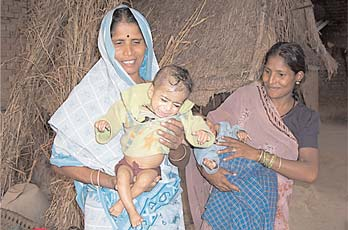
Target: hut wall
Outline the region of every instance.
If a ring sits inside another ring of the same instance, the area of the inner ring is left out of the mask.
[[[8,103],[11,86],[13,82],[16,69],[19,65],[19,61],[16,57],[20,56],[21,46],[21,42],[23,34],[21,34],[21,27],[26,19],[26,14],[28,10],[28,0],[6,0],[1,2],[1,97],[0,101],[1,107],[1,111],[5,110]]]
[[[157,56],[161,59],[166,55],[167,45],[171,35],[176,38],[180,28],[189,20],[189,16],[194,14],[194,10],[204,5],[197,21],[202,22],[195,24],[178,45],[180,52],[175,52],[170,61],[185,66],[190,72],[195,83],[190,99],[200,106],[207,105],[209,97],[217,93],[230,92],[256,78],[263,57],[268,48],[277,41],[293,41],[299,43],[305,51],[307,66],[310,67],[306,77],[307,84],[303,84],[303,89],[307,94],[306,99],[309,106],[318,111],[319,107],[318,87],[319,71],[321,66],[326,69],[330,79],[336,70],[336,63],[325,49],[319,37],[313,11],[314,4],[309,0],[295,1],[288,0],[278,1],[225,1],[220,4],[210,0],[199,1],[195,0],[189,1],[158,1],[154,0],[150,2],[134,1],[134,5],[148,16],[154,33]],[[180,15],[175,12],[180,11]]]
[[[307,106],[317,111],[319,111],[319,79],[318,81],[319,73],[319,66],[315,65],[308,65],[308,68],[306,74],[306,79],[302,86],[303,94],[305,101]]]
[[[337,75],[330,80],[328,80],[325,70],[320,69],[319,88],[320,101],[319,99],[321,118],[324,119],[334,119],[347,120],[347,111],[348,97],[347,93],[348,59],[348,35],[347,31],[348,25],[347,14],[348,4],[346,0],[319,0],[314,1],[317,7],[315,9],[315,16],[317,21],[322,20],[329,20],[328,25],[321,30],[321,37],[329,52],[338,63],[338,68]]]
[[[310,42],[306,42],[310,39],[307,31],[308,26],[309,14],[313,14],[312,10],[313,6],[311,1],[303,1],[298,3],[296,8],[291,11],[293,20],[293,25],[294,31],[292,39],[300,44],[303,48],[305,52],[306,57],[307,71],[305,75],[305,80],[302,86],[303,95],[306,103],[309,107],[319,112],[319,69],[322,64],[317,56],[314,51],[318,47],[310,47]]]
[[[216,93],[230,92],[256,78],[264,54],[271,45],[277,40],[271,24],[271,19],[268,15],[274,7],[273,1],[255,1],[251,0],[245,1],[232,0],[217,4],[215,1],[209,0],[200,1],[196,0],[188,1],[154,1],[149,2],[141,1],[133,1],[136,8],[148,15],[154,36],[155,52],[160,60],[168,53],[166,47],[172,35],[175,39],[186,23],[190,21],[190,16],[194,15],[197,10],[202,9],[199,15],[184,38],[178,42],[178,48],[170,61],[183,66],[189,70],[195,83],[190,99],[199,105],[206,105],[210,96]]]

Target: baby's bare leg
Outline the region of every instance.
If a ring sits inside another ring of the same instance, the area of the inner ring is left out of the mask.
[[[111,208],[118,211],[119,215],[125,207],[127,211],[130,219],[130,221],[133,227],[140,225],[142,221],[143,220],[139,214],[136,210],[134,205],[132,201],[132,199],[138,196],[145,191],[147,191],[150,186],[151,186],[155,179],[158,175],[157,171],[152,169],[145,169],[138,174],[135,182],[132,188],[130,189],[130,193],[132,198],[131,200],[131,204],[134,208],[135,212],[131,210],[128,210],[127,206],[122,198],[120,188],[118,184],[118,189],[120,196],[121,200],[117,201],[117,203]],[[119,173],[116,175],[120,175]]]
[[[122,201],[126,202],[127,203],[130,199],[130,203],[132,203],[131,188],[131,184],[133,181],[133,174],[132,170],[129,166],[123,165],[121,165],[116,173],[117,177],[116,185],[118,189],[118,191],[120,198],[109,210],[111,215],[118,216],[122,213],[124,207]]]
[[[137,175],[136,180],[133,187],[132,186],[131,191],[133,198],[134,198],[138,196],[145,191],[149,191],[149,188],[153,186],[152,185],[158,175],[157,171],[153,169],[144,169]]]

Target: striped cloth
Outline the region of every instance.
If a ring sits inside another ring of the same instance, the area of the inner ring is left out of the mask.
[[[227,179],[240,188],[240,192],[233,191],[231,192],[221,192],[215,188],[211,192],[202,217],[215,229],[273,229],[276,211],[278,193],[277,182],[277,177],[276,173],[269,169],[254,161],[243,158],[239,158],[225,162],[221,160],[232,153],[227,153],[219,156],[220,159],[220,166],[232,172],[237,172],[237,176],[228,175]],[[228,122],[220,122],[221,128],[218,137],[225,136],[231,136],[229,132],[232,129]],[[225,147],[215,145],[211,147],[216,151]],[[235,135],[231,137],[237,138]],[[203,149],[199,151],[205,151]]]

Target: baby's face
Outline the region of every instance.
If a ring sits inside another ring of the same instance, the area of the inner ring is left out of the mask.
[[[149,95],[151,99],[151,107],[153,111],[157,116],[162,117],[168,117],[176,114],[179,112],[180,108],[188,96],[188,92],[186,90],[182,91],[176,91],[171,85],[167,84],[163,84],[156,86],[152,86],[149,91]]]

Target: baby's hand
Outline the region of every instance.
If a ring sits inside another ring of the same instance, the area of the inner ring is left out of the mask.
[[[251,139],[247,132],[243,130],[241,130],[237,132],[237,136],[240,141],[244,143],[248,142],[247,141],[247,140],[251,140]]]
[[[198,144],[202,145],[203,144],[206,142],[208,142],[210,140],[210,136],[209,136],[208,132],[207,132],[203,130],[198,130],[200,131],[196,131],[194,135],[198,137],[197,138]]]
[[[103,120],[100,120],[95,123],[95,128],[100,132],[105,132],[103,131],[107,130],[109,131],[110,129],[110,125],[107,121]]]

